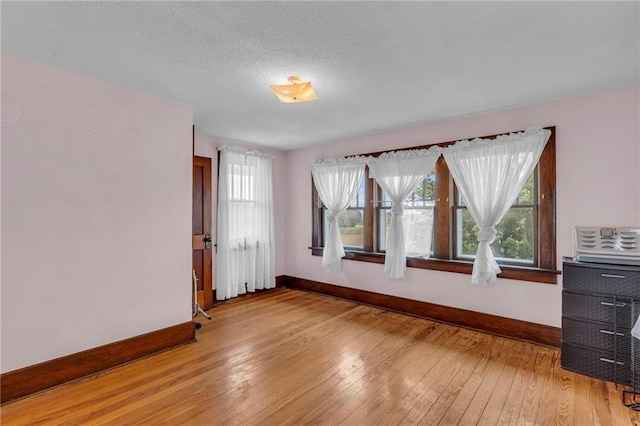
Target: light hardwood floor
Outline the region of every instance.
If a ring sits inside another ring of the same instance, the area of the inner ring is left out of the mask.
[[[213,320],[200,319],[204,326],[197,333],[198,341],[90,378],[5,405],[1,408],[3,425],[87,425],[92,424],[129,425],[282,425],[297,424],[392,425],[396,424],[489,425],[501,424],[616,425],[640,424],[640,415],[621,404],[621,390],[612,384],[560,369],[560,350],[516,341],[314,294],[288,289],[278,289],[252,297],[219,305],[210,310]]]

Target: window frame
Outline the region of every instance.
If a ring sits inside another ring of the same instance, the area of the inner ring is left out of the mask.
[[[452,246],[453,251],[452,256],[452,260],[469,260],[469,257],[461,255],[458,250],[458,246],[461,242],[458,240],[459,222],[458,224],[459,213],[464,210],[468,211],[468,207],[462,204],[460,200],[461,195],[457,187],[454,184],[452,200],[450,207],[452,208]],[[510,208],[507,213],[514,209],[530,209],[532,212],[532,221],[533,229],[532,236],[534,248],[539,248],[538,241],[539,230],[538,217],[539,210],[538,204],[535,200],[534,202],[525,204],[513,204]],[[516,266],[532,267],[539,264],[539,249],[534,251],[532,261],[520,261],[516,259],[502,260],[501,266],[515,265]],[[537,164],[532,174],[533,178],[533,192],[536,197],[539,193],[538,177],[539,179],[538,169]]]
[[[538,202],[534,204],[534,219],[537,223],[538,232],[534,234],[538,262],[537,266],[525,266],[499,263],[502,273],[497,277],[550,284],[557,284],[557,277],[560,273],[556,266],[556,145],[555,137],[557,129],[553,126],[544,128],[550,130],[551,134],[536,168],[538,191]],[[407,257],[406,261],[407,267],[468,274],[472,274],[473,260],[455,259],[453,247],[455,230],[453,223],[456,206],[453,202],[454,184],[444,158],[440,157],[436,164],[436,192],[434,242],[434,256],[428,259]],[[375,215],[374,194],[376,184],[369,175],[368,166],[365,170],[365,208],[363,221],[364,233],[364,250],[345,248],[346,255],[344,259],[384,264],[386,254],[375,251],[374,244],[377,240],[377,223]],[[322,206],[312,180],[312,239],[311,254],[317,256],[322,256],[323,252]],[[428,145],[393,150],[426,149],[434,145],[444,147],[454,144],[456,140]],[[363,154],[376,157],[387,151]],[[481,136],[482,139],[494,139],[500,135]]]
[[[386,254],[386,249],[382,250],[382,239],[379,235],[382,230],[382,212],[390,212],[392,207],[390,206],[382,206],[383,199],[385,195],[381,186],[374,181],[374,185],[376,198],[373,201],[375,215],[374,219],[376,223],[374,225],[377,233],[377,237],[374,242],[375,244],[376,252]],[[417,210],[424,210],[431,209],[433,212],[433,237],[435,237],[436,221],[436,214],[437,207],[435,203],[435,196],[433,200],[428,200],[423,196],[422,202],[431,201],[435,204],[429,207],[421,206],[409,206],[405,205],[403,206],[404,212],[414,209]],[[435,244],[435,238],[432,238],[432,249]],[[434,255],[433,250],[431,250],[429,255]]]
[[[346,212],[350,210],[362,211],[363,231],[363,246],[362,248],[358,246],[345,244],[343,241],[343,246],[345,250],[365,251],[364,232],[365,234],[364,226],[365,220],[365,207],[367,203],[366,198],[366,193],[363,201],[363,206],[358,206],[354,207],[350,205],[345,211]],[[322,220],[322,233],[323,231],[322,237],[324,241],[325,231],[324,214],[325,210],[327,210],[325,206],[320,203],[322,207],[320,213],[320,217]]]

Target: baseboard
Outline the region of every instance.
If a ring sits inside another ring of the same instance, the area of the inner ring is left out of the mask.
[[[180,324],[73,354],[9,372],[0,375],[0,405],[59,385],[95,374],[140,358],[144,357],[184,344],[195,341],[195,327],[192,321]]]
[[[393,311],[430,319],[463,327],[506,337],[559,348],[561,343],[561,328],[503,317],[409,299],[345,287],[285,275],[284,281],[286,287],[304,290],[349,300]]]

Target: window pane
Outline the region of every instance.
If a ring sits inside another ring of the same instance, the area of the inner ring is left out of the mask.
[[[405,207],[425,205],[425,201],[435,201],[436,197],[436,177],[434,173],[425,176],[422,182],[405,200],[403,204]],[[387,194],[383,191],[380,191],[381,195],[380,200],[380,205],[383,207],[391,207],[391,201]]]
[[[411,257],[428,257],[432,252],[432,236],[434,232],[434,214],[436,193],[435,174],[426,175],[422,182],[403,202],[404,211],[403,218],[406,248],[406,256]],[[378,245],[380,251],[386,251],[386,239],[391,216],[391,201],[385,192],[381,191],[382,195],[378,210]]]
[[[403,222],[405,234],[406,252],[406,257],[429,257],[432,251],[432,240],[434,221],[434,210],[433,205],[431,207],[416,209],[405,209],[404,214]]]
[[[413,194],[413,198],[418,200],[425,201],[435,201],[436,197],[436,177],[434,173],[426,175],[422,182],[414,192]]]
[[[360,185],[357,196],[353,201],[350,206],[352,208],[364,208],[365,206],[365,188],[366,178],[363,174],[363,178],[360,184]]]
[[[350,208],[340,215],[338,222],[341,239],[344,246],[360,248],[363,248],[363,219],[364,213],[363,209],[352,209]],[[326,218],[326,209],[324,209],[324,218],[325,242],[327,239],[328,231],[329,227]]]
[[[514,205],[529,205],[534,204],[534,177],[532,173],[527,180],[517,199],[514,203]]]
[[[255,168],[246,165],[234,164],[229,165],[227,192],[228,190],[228,196],[230,200],[245,200],[250,201],[254,199],[254,188]]]
[[[420,208],[405,208],[403,216],[403,220],[406,248],[406,256],[411,257],[428,257],[432,252],[432,238],[434,227],[434,204]],[[380,209],[378,228],[379,232],[379,245],[381,251],[386,251],[386,238],[391,218],[391,211],[388,209]]]
[[[534,174],[532,173],[528,178],[524,186],[513,205],[529,205],[534,204],[535,197]],[[457,206],[465,206],[464,201],[459,191],[455,191],[457,192],[456,203]]]
[[[255,230],[256,224],[256,216],[258,212],[255,203],[244,201],[237,201],[229,200],[229,216],[233,218],[229,225],[228,230],[229,238],[232,240],[242,241],[244,244],[244,238],[250,235],[255,235],[257,231]]]
[[[499,260],[533,263],[533,207],[515,207],[509,210],[501,222],[496,226],[497,234],[496,239],[492,245],[494,256]],[[478,247],[477,237],[479,229],[466,208],[458,209],[457,216],[458,229],[457,234],[457,253],[458,257],[474,258]]]
[[[391,207],[391,200],[388,196],[384,191],[380,190],[381,195],[380,204],[381,207]]]
[[[456,220],[457,226],[457,257],[474,257],[477,251],[478,245],[477,237],[479,229],[475,222],[466,208],[457,209],[457,216]]]
[[[380,209],[378,216],[378,239],[379,243],[378,243],[380,251],[386,251],[386,238],[388,229],[392,214],[390,209]]]

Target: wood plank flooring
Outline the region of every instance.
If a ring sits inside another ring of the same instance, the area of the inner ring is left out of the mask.
[[[621,387],[560,369],[560,350],[485,334],[324,296],[288,289],[278,289],[255,296],[222,304],[210,310],[213,320],[200,319],[203,326],[197,333],[198,342],[126,365],[95,377],[69,384],[1,407],[2,425],[265,425],[332,424],[355,425],[437,424],[446,425],[640,425],[640,415],[621,404]]]

